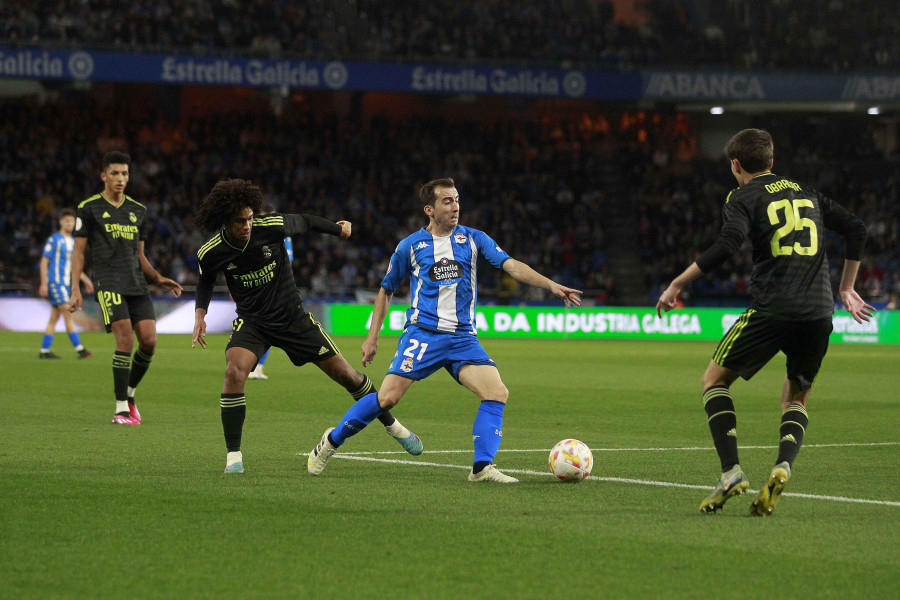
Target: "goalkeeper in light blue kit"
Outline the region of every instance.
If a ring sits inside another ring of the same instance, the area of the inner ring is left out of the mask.
[[[520,282],[547,289],[569,306],[581,304],[580,291],[563,286],[537,273],[527,265],[511,258],[484,232],[459,225],[459,195],[451,178],[444,178],[424,184],[419,193],[429,225],[401,241],[394,253],[378,294],[368,336],[362,347],[364,367],[371,363],[377,351],[379,334],[394,292],[406,277],[410,276],[411,306],[407,311],[405,330],[380,390],[363,397],[345,414],[336,427],[327,429],[308,459],[308,469],[311,475],[319,475],[334,452],[349,437],[358,433],[382,412],[396,405],[414,381],[423,379],[443,367],[461,384],[477,395],[481,402],[473,425],[474,459],[469,481],[511,483],[519,481],[499,471],[493,463],[502,438],[502,424],[508,393],[494,362],[482,347],[476,336],[475,311],[477,296],[477,258],[481,256]]]

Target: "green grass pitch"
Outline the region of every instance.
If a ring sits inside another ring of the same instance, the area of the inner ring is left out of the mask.
[[[155,359],[137,395],[145,423],[138,427],[112,426],[111,336],[91,332],[82,338],[96,356],[78,361],[63,334],[53,344],[62,361],[37,360],[41,334],[0,333],[0,598],[705,598],[710,596],[800,598],[887,598],[900,591],[900,404],[897,347],[831,346],[809,404],[810,426],[783,501],[770,519],[749,518],[750,495],[731,500],[722,514],[702,516],[697,508],[719,473],[701,405],[699,379],[714,348],[714,343],[483,340],[511,391],[497,465],[520,475],[520,485],[470,485],[471,428],[478,400],[443,372],[414,385],[394,413],[425,440],[425,454],[409,458],[377,423],[347,442],[318,479],[306,474],[306,454],[347,409],[351,397],[311,365],[297,369],[276,349],[266,366],[269,381],[247,381],[248,414],[243,443],[246,474],[226,477],[218,400],[223,377],[225,336],[210,336],[209,350],[190,349],[190,336],[161,335]],[[756,490],[776,457],[783,358],[776,358],[751,381],[734,384],[742,464]],[[595,451],[593,475],[578,485],[558,483],[548,475],[547,450],[566,436],[580,438]],[[369,376],[378,384],[395,349],[396,338],[384,338]],[[352,364],[359,365],[361,338],[337,339]]]

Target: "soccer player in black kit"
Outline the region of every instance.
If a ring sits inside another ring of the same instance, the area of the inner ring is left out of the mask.
[[[105,190],[79,203],[74,234],[75,239],[72,260],[72,281],[79,281],[83,271],[86,250],[90,247],[94,286],[107,333],[113,333],[116,347],[112,363],[116,410],[111,423],[122,425],[140,425],[142,418],[135,402],[135,391],[150,365],[157,344],[155,311],[148,287],[148,281],[169,291],[177,298],[183,289],[179,283],[158,273],[145,256],[144,247],[148,235],[147,208],[124,193],[129,180],[130,156],[114,150],[103,156],[101,177]],[[82,296],[78,286],[73,286],[69,307],[70,313],[82,308]],[[135,335],[139,347],[132,358],[132,351]]]
[[[675,307],[679,293],[693,280],[716,268],[739,248],[747,235],[753,244],[752,303],[720,341],[702,380],[703,399],[714,444],[721,461],[722,474],[714,491],[699,505],[702,512],[715,513],[729,498],[743,494],[750,485],[739,464],[735,410],[729,389],[738,376],[748,380],[780,350],[785,354],[787,375],[782,388],[779,453],[775,465],[752,504],[750,515],[769,516],[777,505],[809,423],[806,407],[812,384],[826,353],[835,308],[825,252],[825,227],[839,233],[846,239],[846,254],[839,289],[843,304],[857,322],[869,321],[874,309],[853,290],[867,233],[862,221],[838,204],[812,188],[772,173],[774,146],[769,132],[747,128],[731,138],[724,149],[740,187],[730,192],[722,211],[724,224],[716,242],[670,284],[657,302],[658,315]]]
[[[355,400],[375,391],[373,383],[350,365],[318,322],[304,309],[283,241],[285,237],[314,232],[349,238],[351,234],[351,223],[346,221],[333,222],[316,216],[272,213],[257,217],[262,212],[264,201],[260,189],[249,181],[232,179],[218,182],[195,214],[195,223],[205,231],[217,233],[198,250],[200,275],[197,291],[192,347],[198,343],[206,349],[206,316],[218,272],[224,272],[228,288],[237,306],[231,337],[227,345],[225,379],[220,401],[222,423],[227,450],[225,473],[242,473],[244,469],[241,448],[242,429],[246,411],[244,388],[248,376],[261,356],[272,346],[282,348],[295,366],[311,362],[346,389]],[[379,419],[389,433],[412,455],[422,454],[423,442],[386,411]]]

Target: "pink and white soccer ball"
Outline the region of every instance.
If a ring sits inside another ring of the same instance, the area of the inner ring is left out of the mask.
[[[592,453],[588,446],[579,440],[571,439],[564,439],[556,444],[550,452],[549,457],[550,470],[556,478],[564,482],[576,483],[581,481],[591,473],[593,462]]]

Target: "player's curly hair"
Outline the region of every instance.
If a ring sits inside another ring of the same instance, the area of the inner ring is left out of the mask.
[[[218,182],[201,204],[194,216],[194,222],[201,230],[211,233],[218,231],[235,215],[245,208],[250,208],[255,215],[261,214],[264,202],[262,193],[259,187],[247,180],[237,179],[226,179]]]

